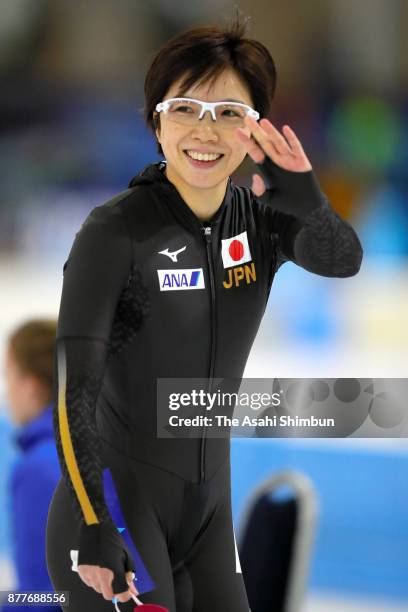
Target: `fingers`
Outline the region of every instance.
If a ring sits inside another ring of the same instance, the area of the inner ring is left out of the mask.
[[[113,598],[113,593],[111,583],[113,576],[113,572],[106,568],[102,568],[98,566],[90,566],[82,565],[84,566],[79,566],[78,571],[82,580],[84,581],[86,585],[92,588],[97,592],[103,595],[104,598],[109,600]]]
[[[271,159],[276,160],[281,156],[293,155],[293,152],[288,142],[272,124],[268,120],[263,118],[259,123],[249,116],[244,118],[245,126],[251,130],[250,136],[247,136],[243,128],[237,128],[237,134],[241,141],[247,145],[247,150],[249,154],[256,163],[260,163],[264,160],[265,152]],[[293,132],[290,135],[295,142],[296,147],[301,146]]]
[[[95,572],[96,566],[91,566],[82,564],[78,566],[78,573],[80,577],[85,584],[90,587],[95,588],[95,590],[99,589],[99,580],[97,580]],[[94,587],[94,584],[97,585],[97,588]]]
[[[106,600],[110,601],[115,596],[119,602],[126,602],[131,598],[130,591],[136,595],[139,595],[133,583],[134,574],[131,572],[126,572],[126,580],[129,585],[129,589],[117,594],[113,594],[112,581],[114,577],[112,570],[98,566],[82,565],[78,567],[78,572],[81,578],[86,585],[92,588],[103,596]]]
[[[127,581],[129,585],[129,589],[133,594],[138,595],[138,590],[137,590],[133,581],[135,577],[135,576],[134,572],[130,572],[132,571],[126,573],[126,581]]]
[[[99,567],[99,577],[101,589],[101,592],[104,598],[110,601],[114,596],[111,584],[113,577],[113,572],[107,568]]]
[[[240,140],[245,144],[246,144],[248,153],[255,162],[255,163],[259,163],[264,160],[265,154],[261,147],[257,145],[255,141],[246,135],[241,129],[242,128],[237,128],[237,134]]]
[[[265,192],[266,188],[265,184],[261,176],[257,174],[254,174],[252,178],[252,184],[251,188],[253,192],[256,196],[260,196]]]
[[[294,131],[288,125],[284,125],[283,128],[284,133],[294,154],[299,155],[305,155],[303,148],[301,144]]]
[[[123,603],[129,601],[131,598],[129,591],[125,591],[118,594],[111,594],[113,595],[109,597],[105,597],[105,599],[111,600],[114,596],[117,600],[118,601]]]
[[[311,165],[308,161],[302,145],[295,133],[289,125],[284,125],[282,129],[285,139],[285,143],[286,150],[282,151],[296,159],[303,160],[307,160],[307,169],[311,169]],[[278,131],[267,119],[263,118],[260,122],[262,126],[270,137],[275,138],[278,134],[281,139],[282,138]]]
[[[287,141],[273,125],[265,118],[261,119],[259,123],[249,116],[244,117],[245,124],[250,128],[253,136],[260,144],[265,151],[270,155],[268,148],[272,151],[273,150],[282,155],[290,153],[290,148]]]
[[[126,602],[131,599],[130,591],[135,595],[139,594],[133,583],[134,576],[136,575],[130,571],[125,573],[126,581],[129,585],[129,589],[116,594],[113,593],[112,588],[112,578],[110,578],[109,585],[109,590],[106,591],[107,596],[104,598],[109,600],[115,597],[120,602]],[[109,572],[113,575],[110,570],[106,570]],[[104,568],[100,568],[103,570]]]
[[[292,152],[291,146],[287,139],[287,134],[284,132],[284,136],[278,131],[268,119],[262,118],[259,123],[263,129],[266,135],[273,143],[277,151],[281,154],[287,154]]]

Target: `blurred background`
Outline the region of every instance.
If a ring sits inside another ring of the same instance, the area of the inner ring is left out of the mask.
[[[128,181],[146,165],[159,160],[153,135],[147,131],[142,118],[144,76],[161,43],[190,26],[212,23],[225,25],[236,6],[252,18],[248,36],[266,44],[277,65],[277,91],[270,120],[280,129],[285,122],[295,129],[333,207],[354,225],[364,247],[364,259],[358,276],[334,280],[312,274],[291,263],[285,263],[275,278],[267,310],[244,375],[254,377],[352,377],[403,378],[407,377],[408,305],[408,42],[404,32],[408,21],[408,3],[404,0],[291,0],[285,3],[277,0],[206,0],[196,2],[163,0],[81,0],[0,0],[0,347],[2,360],[11,328],[33,317],[57,317],[62,283],[62,269],[75,235],[89,211],[129,185]],[[233,440],[234,520],[238,526],[247,494],[266,475],[291,466],[309,475],[316,489],[320,506],[316,538],[307,585],[305,612],[327,610],[388,612],[408,609],[408,487],[407,482],[408,450],[405,438],[282,440]],[[17,581],[12,557],[13,541],[6,477],[0,484],[0,589],[11,588]],[[15,428],[8,410],[3,376],[0,380],[0,468],[7,475],[16,459]],[[238,184],[250,186],[253,167],[248,160],[232,178]]]

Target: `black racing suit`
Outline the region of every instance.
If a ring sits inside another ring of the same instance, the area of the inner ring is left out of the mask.
[[[362,256],[361,245],[352,227],[335,212],[319,188],[313,171],[301,173],[287,172],[268,160],[261,168],[271,180],[270,190],[256,198],[250,189],[235,185],[229,177],[224,201],[209,222],[200,221],[164,174],[165,161],[149,165],[132,180],[128,189],[92,211],[77,234],[65,265],[56,344],[56,407],[54,413],[55,436],[63,474],[50,505],[47,530],[47,564],[55,590],[70,590],[70,612],[113,610],[112,603],[86,585],[71,568],[70,550],[79,550],[78,562],[112,568],[114,594],[128,589],[124,571],[135,570],[142,601],[164,605],[172,612],[248,612],[249,607],[239,566],[231,515],[229,437],[209,437],[204,429],[201,437],[162,438],[156,435],[156,379],[161,378],[241,378],[265,309],[274,276],[281,263],[291,260],[310,271],[324,276],[345,277],[358,273]],[[124,610],[133,609],[133,601],[119,605]]]

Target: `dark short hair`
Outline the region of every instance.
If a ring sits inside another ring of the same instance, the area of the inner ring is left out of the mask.
[[[12,357],[17,364],[20,370],[25,374],[32,375],[43,384],[51,397],[53,388],[54,366],[54,352],[57,324],[57,320],[45,318],[29,320],[15,328],[9,336],[8,343]]]
[[[155,56],[146,75],[144,86],[145,98],[144,118],[148,127],[156,136],[155,131],[160,125],[160,115],[153,115],[156,104],[162,100],[173,83],[184,77],[181,86],[181,94],[185,93],[193,84],[210,82],[212,84],[223,71],[228,68],[234,69],[246,84],[250,93],[254,108],[259,112],[261,117],[268,117],[276,86],[276,70],[274,62],[267,48],[258,41],[244,37],[250,17],[243,18],[239,12],[228,27],[222,28],[215,26],[205,26],[192,28],[173,37],[161,47]],[[163,155],[163,151],[158,141],[158,154]]]

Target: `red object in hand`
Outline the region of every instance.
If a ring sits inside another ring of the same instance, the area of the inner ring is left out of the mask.
[[[167,608],[157,604],[143,604],[132,592],[131,594],[132,599],[138,604],[134,609],[134,612],[170,612]],[[117,604],[115,601],[115,609],[120,612]]]
[[[138,611],[147,612],[169,612],[169,610],[161,605],[148,603],[146,604],[142,603],[135,595],[131,594],[131,595],[133,599],[138,605],[134,607],[134,612],[140,612]]]
[[[142,604],[138,606],[135,606],[134,611],[135,612],[140,612],[138,611],[147,612],[168,612],[170,611],[166,608],[160,605],[154,604]]]

